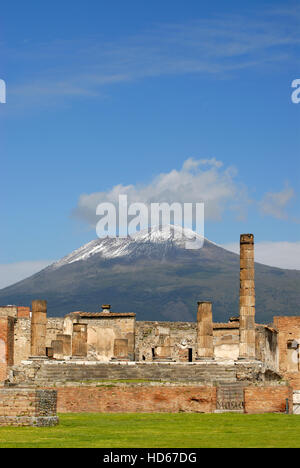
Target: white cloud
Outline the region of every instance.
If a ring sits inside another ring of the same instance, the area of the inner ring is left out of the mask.
[[[14,58],[20,66],[33,69],[35,62],[46,64],[47,75],[44,70],[39,76],[36,72],[33,80],[29,75],[27,82],[11,84],[10,95],[17,94],[18,100],[26,96],[39,101],[48,97],[52,102],[54,98],[103,95],[102,88],[108,85],[151,77],[170,75],[191,74],[218,76],[225,76],[236,70],[254,68],[296,59],[293,54],[293,48],[299,47],[300,41],[299,25],[287,18],[285,13],[273,15],[271,9],[252,15],[217,15],[208,19],[203,18],[175,24],[156,24],[137,35],[126,36],[117,41],[105,42],[101,36],[87,39],[58,41],[50,43],[34,44],[28,43],[20,44],[17,50],[9,50],[2,46],[1,53]]]
[[[263,264],[280,268],[293,269],[300,270],[300,241],[292,242],[283,241],[277,242],[267,241],[263,241],[255,244],[255,261]],[[230,243],[221,246],[228,250],[239,254],[239,243]]]
[[[288,216],[286,212],[286,208],[289,202],[295,195],[295,191],[290,187],[286,186],[282,191],[276,192],[269,192],[265,194],[263,198],[259,204],[260,211],[265,215],[269,215],[278,219],[288,219]]]
[[[1,289],[24,279],[36,273],[53,262],[48,260],[41,260],[39,261],[29,261],[19,262],[7,264],[0,264],[0,289]]]
[[[80,195],[74,214],[78,217],[88,222],[90,226],[94,226],[99,218],[96,214],[96,208],[99,203],[109,202],[117,204],[119,195],[127,195],[129,203],[141,202],[148,205],[155,202],[160,203],[164,202],[171,203],[185,203],[189,202],[196,203],[205,202],[205,220],[220,220],[225,209],[234,211],[238,214],[246,208],[248,201],[245,188],[236,180],[237,171],[232,167],[224,168],[221,162],[214,159],[196,160],[191,158],[186,160],[180,170],[174,169],[167,173],[161,173],[147,184],[143,185],[116,185],[107,191]]]

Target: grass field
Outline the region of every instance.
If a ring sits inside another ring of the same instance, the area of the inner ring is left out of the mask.
[[[260,415],[226,414],[190,414],[186,413],[172,414],[85,414],[60,414],[60,425],[50,428],[26,428],[0,427],[0,447],[69,447],[138,448],[189,448],[224,447],[300,447],[300,416],[272,414]]]

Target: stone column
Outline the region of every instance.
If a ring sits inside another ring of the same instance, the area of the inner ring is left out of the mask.
[[[71,343],[71,335],[63,334],[57,334],[57,335],[56,339],[62,341],[63,348],[62,352],[63,356],[70,356],[72,352]]]
[[[75,323],[73,324],[72,345],[72,356],[75,357],[82,358],[87,356],[87,325],[85,324]]]
[[[241,359],[255,359],[255,291],[254,268],[254,238],[253,234],[242,234],[240,237],[240,334],[239,357]]]
[[[213,336],[212,308],[212,302],[198,302],[197,323],[197,359],[203,360],[208,359],[214,359]]]
[[[33,300],[32,303],[31,331],[31,357],[46,357],[46,339],[47,317],[47,301],[43,300]]]
[[[114,355],[112,359],[113,360],[122,360],[127,361],[129,360],[128,355],[128,339],[115,339],[114,342]]]

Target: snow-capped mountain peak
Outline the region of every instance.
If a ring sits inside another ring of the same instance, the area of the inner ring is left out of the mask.
[[[198,242],[201,246],[204,240],[200,235],[190,229],[172,225],[157,226],[150,229],[139,231],[126,238],[108,238],[110,237],[96,239],[86,244],[52,265],[50,268],[56,269],[68,264],[83,260],[87,260],[93,256],[97,255],[105,259],[114,259],[114,258],[137,255],[142,252],[145,253],[146,247],[150,256],[152,248],[160,246],[165,250],[173,247],[182,248],[186,248],[186,242]],[[211,243],[206,238],[205,241]]]

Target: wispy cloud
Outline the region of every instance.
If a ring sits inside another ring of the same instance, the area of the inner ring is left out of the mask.
[[[264,66],[294,59],[295,50],[300,44],[299,17],[295,16],[292,22],[286,13],[292,10],[278,11],[254,14],[248,17],[226,15],[179,24],[157,24],[135,36],[121,38],[114,42],[108,42],[99,37],[85,38],[81,40],[56,41],[48,44],[31,44],[30,42],[20,46],[17,51],[9,51],[1,44],[2,52],[18,59],[18,67],[23,68],[22,79],[19,83],[11,83],[10,95],[41,98],[90,96],[103,95],[103,88],[117,83],[134,81],[149,77],[168,75],[190,74],[209,75],[222,78],[239,70]],[[35,70],[30,74],[29,69]]]
[[[286,211],[287,206],[291,199],[295,196],[295,190],[287,185],[284,189],[278,192],[269,192],[265,194],[259,205],[260,210],[262,214],[271,216],[275,218],[285,220],[283,219],[288,219],[288,215]]]
[[[255,244],[255,261],[264,264],[271,266],[282,268],[291,269],[295,269],[300,270],[300,241],[294,242],[285,242],[287,241],[277,242],[265,241],[263,242],[259,242]],[[239,245],[240,244],[236,243],[223,244],[224,248],[233,252],[239,253]]]

